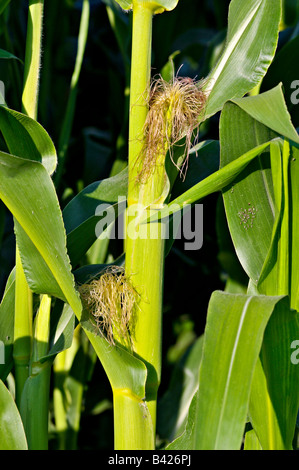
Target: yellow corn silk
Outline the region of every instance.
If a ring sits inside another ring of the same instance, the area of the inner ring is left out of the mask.
[[[174,76],[170,82],[166,81],[161,77],[157,79],[153,80],[149,96],[149,110],[145,124],[144,134],[145,136],[144,143],[139,164],[141,167],[138,178],[142,182],[146,182],[155,169],[160,166],[164,165],[167,151],[172,159],[173,148],[179,141],[185,137],[184,152],[184,156],[188,155],[191,145],[192,137],[194,129],[198,127],[204,115],[206,96],[202,88],[204,80],[198,82],[188,77],[178,77]]]
[[[133,331],[134,315],[138,294],[126,276],[123,268],[116,266],[111,266],[103,270],[99,278],[94,279],[87,283],[79,286],[79,291],[85,308],[92,316],[100,333],[104,335],[111,345],[115,345],[115,340],[125,346],[130,350],[131,348],[131,335]]]

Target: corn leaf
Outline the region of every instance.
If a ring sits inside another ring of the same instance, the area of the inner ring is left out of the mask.
[[[290,361],[290,344],[298,335],[298,314],[290,311],[290,306],[297,307],[296,295],[298,279],[296,275],[294,284],[290,277],[290,271],[296,272],[296,258],[292,261],[293,253],[297,253],[297,247],[292,241],[291,230],[297,240],[297,235],[292,226],[296,222],[297,204],[297,181],[290,179],[290,166],[293,162],[292,172],[296,173],[296,161],[291,161],[290,144],[280,139],[270,144],[270,155],[264,155],[248,167],[232,185],[223,192],[223,197],[230,231],[237,254],[243,267],[251,279],[249,292],[268,296],[289,295],[290,304],[280,304],[271,318],[266,330],[259,360],[257,364],[252,385],[250,403],[250,420],[257,435],[258,440],[263,449],[291,449],[298,406],[298,384],[299,376],[297,370]],[[270,128],[298,142],[298,136],[292,125],[282,97],[281,87],[280,86],[261,95],[240,100],[235,100],[235,104],[228,103],[224,108],[221,118],[221,164],[226,165],[248,148],[269,138]],[[237,143],[231,136],[238,131]],[[292,198],[293,192],[290,182],[294,185],[294,202]]]
[[[262,450],[262,448],[259,441],[254,429],[250,429],[250,430],[246,432],[244,442],[244,450]]]
[[[223,197],[228,224],[233,243],[240,262],[247,275],[257,284],[260,275],[271,244],[271,239],[274,222],[274,201],[273,188],[269,163],[269,152],[259,156],[228,186],[223,191]],[[256,121],[234,104],[228,103],[224,108],[221,118],[221,167],[225,168],[234,161],[238,161],[238,157],[250,149],[270,140],[275,135],[266,127]],[[237,130],[239,139],[231,138]]]
[[[260,357],[254,375],[251,392],[249,408],[249,417],[263,450],[291,450],[295,430],[297,413],[299,406],[299,396],[298,392],[299,382],[299,374],[298,365],[292,363],[290,345],[298,338],[299,326],[299,314],[289,309],[288,303],[280,303],[271,317],[266,329]]]
[[[2,381],[0,379],[0,400],[1,404],[0,409],[0,450],[27,450],[27,443],[23,426],[21,418],[13,398],[11,394],[7,389]]]
[[[232,294],[216,291],[212,295],[209,305],[206,325],[201,364],[199,374],[199,386],[196,409],[191,405],[186,431],[166,448],[173,449],[184,449],[187,441],[188,448],[202,450],[239,450],[242,442],[247,416],[251,385],[253,375],[261,347],[264,333],[267,323],[277,305],[285,301],[283,297],[259,296],[252,296],[240,294]]]
[[[268,127],[268,128],[289,139],[299,144],[299,136],[292,123],[290,115],[286,105],[281,83],[274,88],[261,94],[240,99],[233,99],[232,101],[257,121]]]
[[[0,128],[10,153],[20,157],[41,162],[51,175],[56,170],[57,158],[55,147],[51,139],[46,131],[38,122],[24,114],[15,111],[3,106],[0,106]]]
[[[218,62],[208,77],[207,88],[210,92],[206,112],[207,118],[219,111],[228,100],[242,96],[260,82],[267,70],[274,56],[277,44],[279,25],[281,14],[281,0],[249,0],[245,2],[241,0],[232,0],[230,4],[228,22],[227,40],[222,54]]]

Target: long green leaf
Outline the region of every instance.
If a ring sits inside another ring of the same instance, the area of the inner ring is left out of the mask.
[[[236,450],[240,449],[247,416],[247,412],[252,378],[262,343],[264,332],[268,321],[276,306],[281,301],[282,297],[236,295],[219,292],[214,292],[209,305],[202,360],[199,377],[199,392],[196,415],[196,424],[194,432],[195,449],[222,450],[229,449]]]
[[[270,143],[270,158],[264,156],[248,167],[233,184],[233,188],[227,188],[223,195],[231,235],[240,261],[251,279],[250,291],[266,295],[290,295],[292,305],[296,305],[296,289],[290,289],[290,263],[295,269],[296,261],[291,259],[297,253],[297,247],[290,243],[292,239],[289,232],[293,218],[292,211],[296,212],[297,200],[293,203],[289,184],[290,156],[289,142],[280,140]],[[257,363],[252,385],[250,404],[250,416],[259,442],[263,449],[290,449],[293,437],[298,404],[298,374],[291,363],[289,347],[292,341],[298,334],[298,321],[295,314],[290,312],[288,304],[280,303],[271,318],[266,330],[262,348],[261,359]],[[234,101],[235,105],[228,103],[224,108],[221,118],[221,164],[226,165],[243,151],[269,138],[269,133],[274,131],[298,143],[298,136],[291,122],[283,97],[281,85],[259,96]],[[238,141],[231,138],[238,131]],[[295,196],[297,184],[295,182],[294,191]]]

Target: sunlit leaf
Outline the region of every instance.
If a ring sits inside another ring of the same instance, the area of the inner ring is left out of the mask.
[[[207,88],[210,92],[206,112],[206,117],[211,116],[221,109],[226,101],[234,98],[241,97],[259,83],[266,72],[274,56],[278,39],[278,29],[281,13],[281,0],[249,0],[245,2],[241,0],[232,0],[230,4],[228,22],[228,30],[225,48],[217,64],[209,74]]]

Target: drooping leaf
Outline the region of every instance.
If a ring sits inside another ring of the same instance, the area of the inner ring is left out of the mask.
[[[93,183],[85,188],[76,196],[71,201],[65,208],[63,212],[64,222],[67,233],[67,246],[68,252],[72,265],[75,267],[84,254],[102,233],[100,229],[97,225],[103,220],[103,227],[107,219],[111,225],[126,208],[125,200],[127,192],[127,171],[125,170],[114,177],[98,182]],[[60,288],[51,271],[28,236],[26,234],[20,225],[16,221],[15,228],[19,249],[27,280],[34,293],[47,293],[52,296],[65,300],[65,298]],[[107,234],[108,237],[113,235]]]
[[[19,112],[15,111],[3,106],[0,106],[0,130],[2,133],[10,153],[20,157],[41,162],[50,174],[54,173],[57,163],[57,159],[56,150],[52,141],[45,129],[35,120]]]
[[[34,244],[17,220],[15,220],[14,228],[23,269],[29,286],[32,291],[37,294],[42,294],[46,293],[52,297],[56,297],[64,301],[66,301],[65,295],[47,263]]]
[[[236,104],[253,118],[275,132],[299,144],[299,137],[291,121],[290,115],[288,111],[282,89],[282,85],[280,84],[274,88],[261,94],[255,96],[251,96],[241,99],[237,99],[231,100]]]

